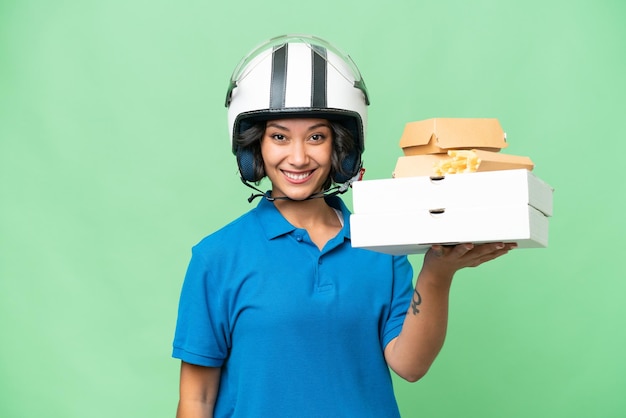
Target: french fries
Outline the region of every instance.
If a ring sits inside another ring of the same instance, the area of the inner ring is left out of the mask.
[[[481,161],[477,154],[472,150],[449,150],[447,153],[450,158],[439,161],[434,164],[434,169],[435,175],[440,176],[451,174],[465,173],[472,172],[476,172],[480,165]]]

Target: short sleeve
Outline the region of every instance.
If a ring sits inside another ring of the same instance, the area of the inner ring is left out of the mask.
[[[172,356],[188,363],[211,367],[220,367],[227,355],[230,343],[226,305],[221,295],[222,291],[219,276],[211,268],[211,263],[199,246],[195,246],[192,251],[192,256],[188,266],[180,296]]]

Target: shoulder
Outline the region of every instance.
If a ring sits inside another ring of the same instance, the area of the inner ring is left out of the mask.
[[[240,267],[242,259],[249,256],[251,246],[246,247],[245,243],[255,240],[249,237],[260,235],[253,230],[258,227],[258,223],[253,221],[254,213],[250,211],[217,230],[204,237],[191,247],[191,258],[188,264],[185,280],[186,287],[193,289],[207,289],[209,286],[214,289],[219,289],[229,280]]]
[[[234,245],[238,245],[245,238],[249,238],[257,234],[260,229],[260,225],[255,213],[255,209],[252,209],[234,220],[215,231],[205,236],[193,246],[192,250],[195,255],[203,255],[219,252],[230,251]]]

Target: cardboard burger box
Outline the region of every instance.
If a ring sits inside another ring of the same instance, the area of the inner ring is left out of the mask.
[[[410,254],[423,253],[433,244],[455,244],[465,242],[481,243],[486,242],[516,242],[519,248],[547,247],[549,219],[552,215],[553,203],[553,188],[526,169],[469,173],[438,177],[423,176],[353,182],[353,213],[351,217],[351,237],[353,246],[390,254]]]
[[[392,175],[395,178],[419,176],[429,176],[436,175],[435,167],[441,162],[451,159],[451,157],[447,154],[431,154],[403,156],[399,157]],[[475,171],[479,172],[503,170],[522,169],[532,170],[535,166],[530,157],[510,155],[497,152],[475,149],[470,149],[479,160],[479,164]]]
[[[410,122],[406,124],[400,140],[400,145],[405,156],[431,154],[443,154],[452,149],[479,149],[496,152],[508,146],[506,139],[506,135],[497,119],[493,118],[433,118],[420,121]]]

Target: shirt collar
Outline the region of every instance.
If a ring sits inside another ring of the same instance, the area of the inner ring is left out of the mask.
[[[270,240],[282,235],[287,234],[297,229],[285,219],[275,206],[273,202],[269,201],[265,198],[261,198],[256,208],[256,212],[261,225],[265,232],[267,239]],[[332,207],[341,211],[344,221],[344,225],[340,233],[346,238],[350,240],[350,225],[349,220],[350,216],[350,212],[342,200],[336,196],[325,197],[326,202]]]

